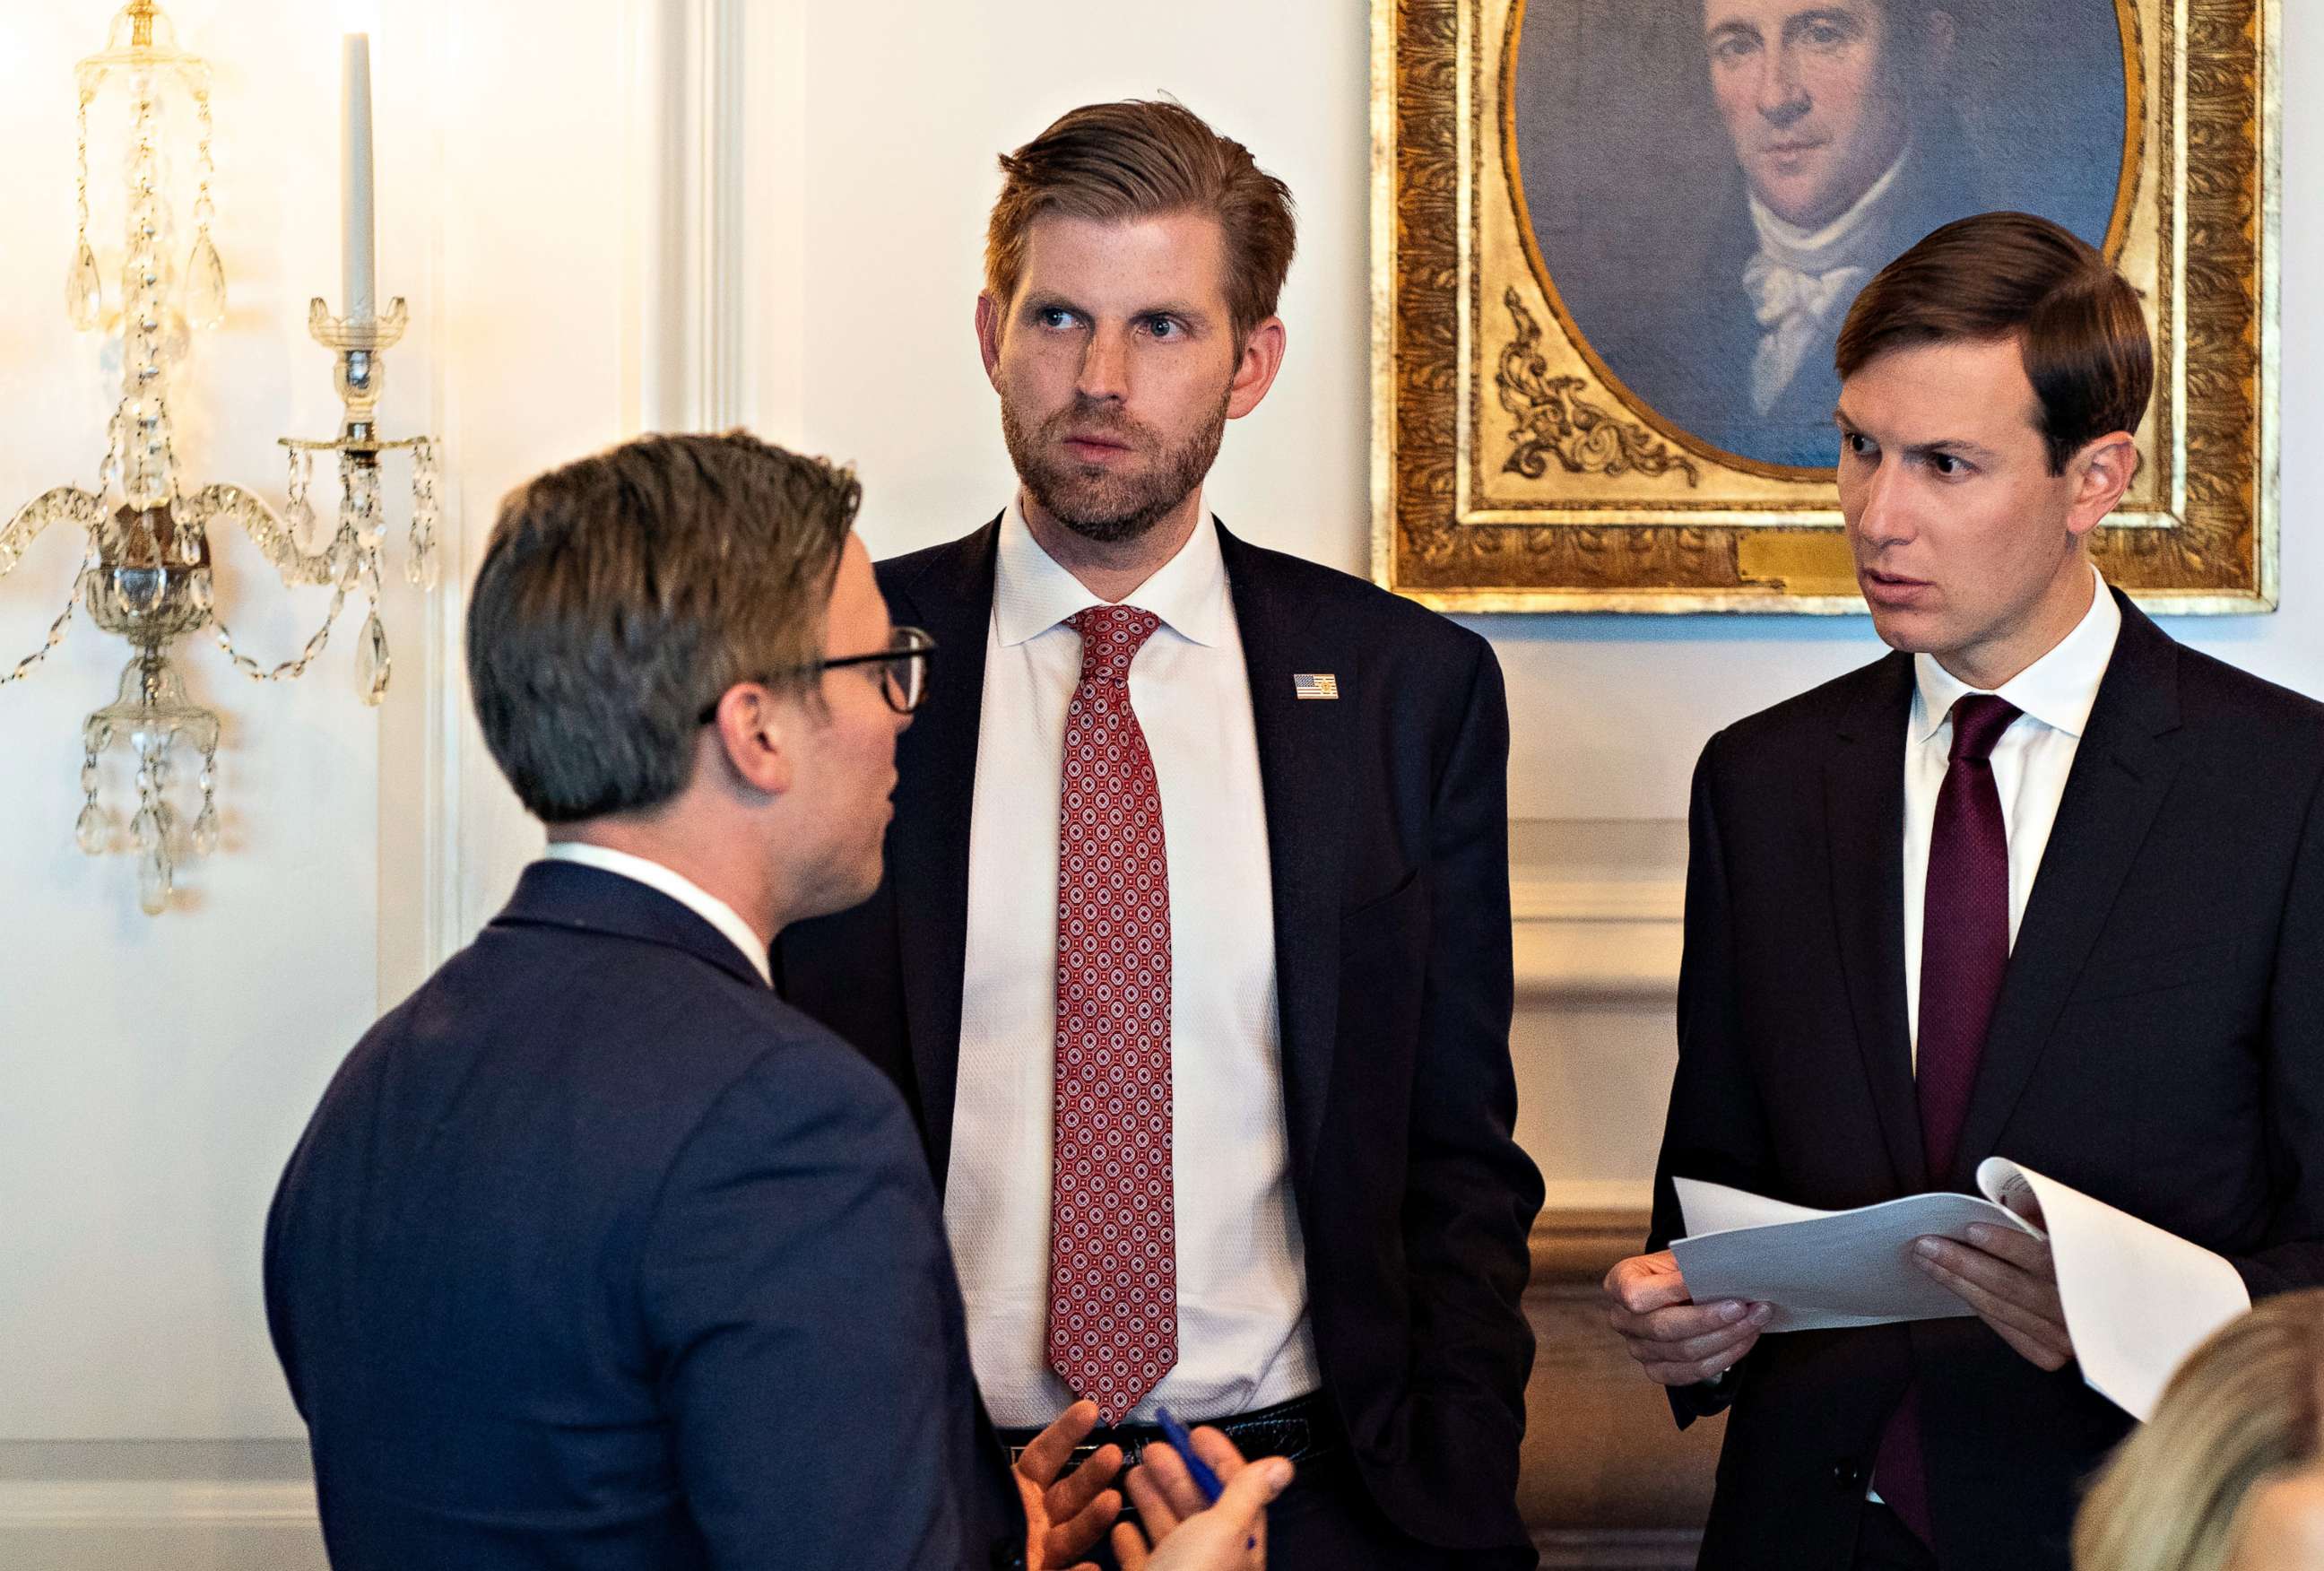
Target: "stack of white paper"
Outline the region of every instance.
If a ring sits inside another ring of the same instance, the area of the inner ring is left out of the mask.
[[[1997,1157],[1980,1163],[1976,1178],[1986,1198],[1947,1193],[1923,1194],[1845,1212],[1818,1211],[1682,1177],[1674,1181],[1690,1234],[1672,1246],[1691,1296],[1698,1304],[1736,1298],[1775,1306],[1768,1333],[1969,1316],[1969,1308],[1913,1262],[1913,1244],[1923,1235],[1965,1242],[1973,1222],[2013,1228],[2050,1240],[2067,1325],[2086,1383],[2144,1421],[2173,1371],[2204,1337],[2250,1307],[2242,1277],[2227,1261],[2064,1185]]]

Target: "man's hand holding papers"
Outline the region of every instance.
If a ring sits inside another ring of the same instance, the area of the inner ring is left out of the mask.
[[[2201,1338],[2250,1306],[2248,1291],[2232,1261],[2057,1180],[1997,1156],[1977,1168],[1978,1196],[1926,1191],[1844,1211],[1821,1211],[1682,1176],[1674,1180],[1689,1230],[1666,1256],[1642,1256],[1617,1266],[1607,1285],[1618,1303],[1616,1326],[1655,1380],[1666,1385],[1693,1383],[1739,1360],[1748,1344],[1712,1354],[1656,1351],[1693,1322],[1656,1321],[1687,1300],[1689,1279],[1714,1308],[1741,1298],[1768,1311],[1756,1328],[1774,1334],[1977,1315],[2021,1355],[2047,1371],[2076,1363],[2085,1382],[2140,1419],[2151,1412],[2172,1370]]]
[[[1914,1262],[1960,1298],[2018,1354],[2045,1372],[2061,1369],[2076,1356],[2059,1289],[2052,1247],[2047,1238],[1982,1223],[1969,1224],[1966,1243],[1941,1237],[1923,1237],[1914,1243]],[[2028,1219],[2040,1224],[2039,1211]]]
[[[1610,1324],[1650,1378],[1665,1386],[1687,1386],[1719,1378],[1748,1353],[1774,1312],[1771,1306],[1729,1298],[1698,1306],[1692,1301],[1683,1275],[1671,1251],[1625,1259],[1610,1270],[1603,1284]]]

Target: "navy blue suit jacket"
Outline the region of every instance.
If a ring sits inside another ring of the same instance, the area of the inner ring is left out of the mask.
[[[268,1225],[265,1288],[274,1342],[310,1432],[324,1532],[337,1571],[691,1568],[984,1566],[1023,1548],[1023,1520],[972,1386],[959,1294],[912,1121],[890,1084],[830,1032],[780,1002],[726,938],[680,903],[619,874],[546,862],[526,871],[507,910],[355,1049],[328,1090],[285,1172]]]
[[[1517,1094],[1508,1046],[1513,993],[1507,842],[1508,717],[1499,663],[1483,638],[1345,573],[1244,543],[1221,526],[1220,543],[1249,672],[1271,867],[1266,888],[1205,892],[1207,899],[1268,899],[1274,916],[1283,1095],[1315,1346],[1364,1487],[1387,1516],[1412,1537],[1452,1549],[1531,1552],[1515,1500],[1534,1335],[1519,1305],[1529,1271],[1528,1233],[1544,1197],[1539,1173],[1512,1138]],[[931,631],[943,652],[930,695],[898,745],[897,812],[886,842],[888,880],[865,905],[785,930],[776,950],[784,993],[879,1064],[907,1091],[938,1181],[948,1172],[962,1008],[973,788],[999,528],[991,526],[952,542],[880,564],[880,580],[896,621]],[[1326,702],[1297,698],[1296,673],[1333,673],[1340,697]],[[1056,799],[1024,809],[1055,817]]]

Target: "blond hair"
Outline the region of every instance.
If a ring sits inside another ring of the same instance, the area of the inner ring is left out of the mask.
[[[2324,1289],[2271,1298],[2207,1340],[2172,1378],[2152,1421],[2127,1439],[2096,1482],[2077,1520],[2072,1546],[2074,1571],[2223,1571],[2234,1555],[2242,1507],[2260,1483],[2316,1459],[2324,1449]]]
[[[1239,340],[1273,314],[1296,248],[1296,225],[1290,191],[1281,180],[1259,169],[1245,145],[1218,134],[1194,114],[1176,102],[1131,100],[1083,106],[1061,116],[1029,143],[999,159],[1004,183],[990,216],[986,248],[987,289],[1005,312],[1021,278],[1028,230],[1039,217],[1058,215],[1111,223],[1185,211],[1203,213],[1219,221],[1225,244],[1226,291],[1235,335]]]

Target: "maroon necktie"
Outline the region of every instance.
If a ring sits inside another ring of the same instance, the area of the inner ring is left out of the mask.
[[[1098,1403],[1104,1425],[1120,1422],[1176,1361],[1171,1048],[1171,939],[1164,827],[1156,770],[1126,686],[1134,657],[1160,624],[1154,614],[1124,605],[1097,605],[1069,619],[1083,636],[1082,672],[1065,721],[1061,790],[1049,1364],[1077,1395]]]
[[[2021,711],[1997,696],[1969,694],[1951,708],[1952,738],[1948,769],[1938,798],[1931,836],[1923,924],[1915,1083],[1926,1166],[1932,1183],[1942,1187],[1958,1154],[1960,1133],[2009,954],[2009,873],[2006,827],[1990,763],[1991,752]],[[1925,1541],[1933,1542],[1927,1501],[1915,1388],[1910,1386],[1883,1432],[1873,1482],[1883,1501]]]

